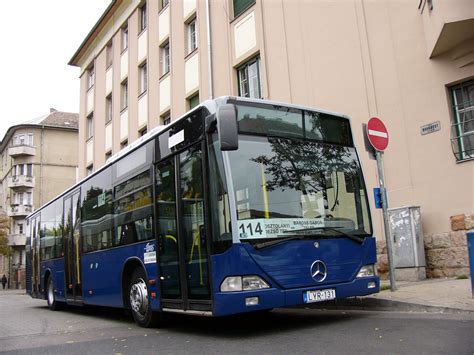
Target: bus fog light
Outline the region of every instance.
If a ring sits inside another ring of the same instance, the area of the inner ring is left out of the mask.
[[[369,282],[367,287],[369,288],[367,289],[371,289],[376,288],[376,283],[374,282]]]
[[[225,292],[242,291],[242,278],[239,276],[233,276],[225,278],[221,285],[220,290],[221,288],[221,292]]]
[[[245,276],[242,278],[242,282],[243,290],[252,290],[269,288],[269,285],[262,279],[258,276]]]
[[[374,266],[373,264],[369,265],[362,266],[357,275],[356,278],[369,277],[370,277],[375,275]]]
[[[246,306],[254,306],[259,304],[259,298],[257,297],[247,297],[249,298],[245,298],[245,302]]]

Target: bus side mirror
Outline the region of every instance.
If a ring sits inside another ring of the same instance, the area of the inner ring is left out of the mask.
[[[217,108],[216,118],[217,122],[218,137],[220,149],[224,151],[238,150],[238,134],[237,115],[237,111],[235,105],[231,104],[225,104]]]

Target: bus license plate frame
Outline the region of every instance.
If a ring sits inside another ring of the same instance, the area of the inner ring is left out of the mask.
[[[325,289],[321,290],[310,290],[303,293],[303,299],[304,303],[311,303],[322,302],[336,299],[336,290],[334,289]]]

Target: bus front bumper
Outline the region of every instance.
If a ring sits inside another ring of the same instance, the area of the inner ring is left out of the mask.
[[[335,299],[341,299],[356,296],[363,296],[379,292],[380,282],[378,276],[356,279],[350,282],[337,284],[318,286],[305,288],[289,289],[284,290],[275,288],[264,289],[252,291],[230,292],[218,292],[214,296],[213,316],[221,316],[263,310],[275,308],[302,305],[308,303],[304,301],[304,296],[308,291],[329,290],[335,290]]]

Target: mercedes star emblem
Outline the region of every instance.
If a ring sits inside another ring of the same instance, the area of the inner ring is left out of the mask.
[[[327,276],[327,268],[324,262],[320,260],[315,260],[317,261],[314,261],[310,268],[310,272],[313,279],[317,282],[321,282],[325,280]]]

